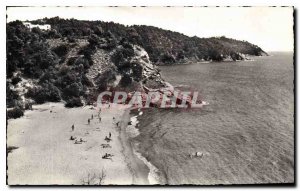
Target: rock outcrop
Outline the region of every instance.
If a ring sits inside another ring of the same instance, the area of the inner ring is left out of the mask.
[[[32,104],[39,104],[50,101],[54,102],[63,101],[67,107],[77,107],[95,102],[99,94],[107,89],[122,90],[129,92],[149,90],[158,90],[171,87],[162,78],[156,65],[163,64],[179,64],[191,61],[232,61],[248,59],[248,56],[256,56],[267,55],[261,48],[247,42],[222,37],[205,39],[196,37],[191,38],[179,33],[148,26],[138,26],[126,27],[120,24],[95,21],[84,21],[59,19],[54,18],[32,21],[33,24],[46,23],[51,25],[51,30],[28,29],[19,20],[7,24],[7,100],[8,116],[13,117],[20,116],[23,109],[30,109]]]

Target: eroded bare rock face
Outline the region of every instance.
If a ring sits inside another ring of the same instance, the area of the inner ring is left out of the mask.
[[[40,104],[46,102],[56,102],[63,101],[68,107],[76,107],[95,102],[98,94],[110,88],[117,90],[124,90],[128,92],[147,89],[157,90],[162,88],[171,87],[162,78],[156,65],[163,64],[177,64],[202,61],[227,61],[246,60],[248,55],[262,55],[266,54],[261,48],[247,42],[222,37],[218,38],[208,38],[188,37],[181,34],[153,27],[141,26],[128,27],[112,23],[96,22],[60,19],[54,18],[38,20],[34,23],[46,23],[51,25],[51,30],[30,30],[20,21],[15,21],[7,24],[7,101],[7,108],[18,108],[22,110],[29,108],[31,104]]]

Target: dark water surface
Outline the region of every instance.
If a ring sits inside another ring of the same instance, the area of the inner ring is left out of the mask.
[[[189,65],[165,66],[160,67],[165,80],[174,85],[186,85],[198,90],[205,101],[211,104],[199,110],[181,110],[151,109],[145,110],[143,115],[139,117],[140,123],[140,134],[136,139],[140,144],[140,152],[155,166],[159,169],[162,181],[172,184],[234,184],[294,182],[294,105],[293,82],[294,78],[292,53],[275,53],[271,57],[254,57],[255,61],[207,63],[197,63]],[[190,159],[187,155],[198,151],[203,153],[204,157]]]

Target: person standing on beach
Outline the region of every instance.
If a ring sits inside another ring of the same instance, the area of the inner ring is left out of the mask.
[[[99,122],[101,122],[101,117],[99,117]]]
[[[88,119],[88,125],[90,125],[90,119]]]
[[[32,110],[32,104],[29,104],[29,110]]]
[[[71,128],[72,130],[73,132],[75,127],[74,126],[74,123]]]
[[[91,116],[91,119],[93,119],[93,113]]]
[[[111,137],[111,132],[109,132],[109,140]]]

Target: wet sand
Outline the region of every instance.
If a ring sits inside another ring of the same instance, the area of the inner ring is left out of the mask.
[[[148,178],[149,170],[145,163],[137,157],[133,150],[134,146],[128,133],[129,132],[125,130],[128,128],[128,122],[130,122],[130,109],[126,109],[122,118],[122,122],[120,128],[119,127],[120,135],[120,139],[123,144],[123,153],[125,157],[125,160],[130,170],[133,177],[133,184],[141,185],[145,185],[149,184]]]

